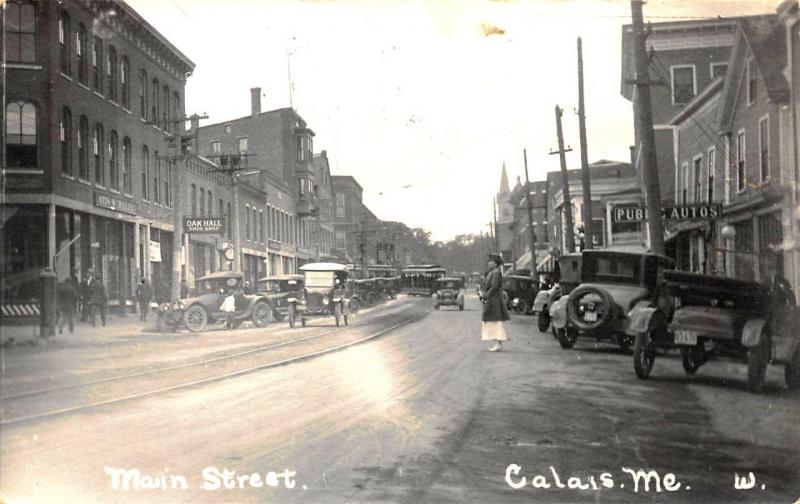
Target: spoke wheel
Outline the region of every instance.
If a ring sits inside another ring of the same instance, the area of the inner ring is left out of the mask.
[[[188,330],[192,332],[198,332],[203,330],[206,326],[208,321],[208,317],[205,309],[199,305],[193,305],[186,310],[183,315],[183,321]]]
[[[698,356],[692,351],[688,351],[683,353],[682,360],[682,364],[685,372],[689,375],[694,375],[698,369],[702,366],[703,362],[702,357],[698,358]]]
[[[652,342],[651,332],[649,329],[646,333],[638,333],[635,339],[633,352],[634,364],[634,369],[638,378],[645,379],[649,377],[653,367],[655,359],[655,349]]]
[[[528,303],[524,300],[520,299],[518,302],[517,306],[515,308],[516,313],[525,315],[528,311]]]
[[[266,302],[260,301],[255,304],[251,318],[252,321],[255,326],[261,328],[267,326],[271,320],[272,316],[272,309]]]
[[[578,338],[578,330],[572,327],[568,327],[561,329],[557,330],[557,338],[560,345],[563,349],[569,349],[573,348]]]

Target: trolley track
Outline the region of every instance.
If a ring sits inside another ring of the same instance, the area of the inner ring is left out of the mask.
[[[0,427],[37,420],[175,391],[232,378],[267,369],[310,359],[368,341],[423,318],[431,310],[418,311],[410,316],[403,314],[403,309],[395,313],[371,318],[360,324],[344,326],[295,339],[283,341],[223,355],[156,369],[96,379],[85,382],[29,391],[2,397],[2,418]],[[319,347],[318,340],[331,335],[342,336],[338,340],[334,337],[333,345]],[[278,353],[271,360],[246,362],[267,352]],[[198,369],[215,371],[209,375],[197,377]],[[365,336],[358,335],[365,330],[369,333]],[[123,387],[124,382],[134,383]],[[114,386],[123,389],[114,391]],[[85,398],[93,399],[86,403]],[[279,350],[287,351],[281,355]]]

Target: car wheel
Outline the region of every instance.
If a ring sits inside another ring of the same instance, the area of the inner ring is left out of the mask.
[[[354,298],[353,298],[349,300],[349,308],[351,313],[357,313],[360,308],[360,303],[358,299]]]
[[[272,309],[266,302],[262,301],[257,301],[253,308],[253,311],[251,316],[251,320],[256,327],[262,328],[268,325],[272,318]]]
[[[288,308],[287,314],[287,318],[289,323],[290,328],[294,328],[295,327],[296,317],[296,308],[294,304],[290,304]]]
[[[565,328],[557,330],[557,338],[560,345],[563,349],[569,349],[573,348],[578,338],[578,330],[573,327],[568,326]]]
[[[628,336],[622,335],[617,335],[616,341],[619,347],[621,352],[626,354],[630,352],[631,342]]]
[[[519,299],[516,307],[515,308],[515,313],[520,314],[525,315],[528,311],[528,304],[525,300],[521,299]]]
[[[656,356],[654,341],[656,339],[660,339],[660,333],[666,330],[666,325],[660,317],[654,315],[650,320],[648,328],[646,332],[637,334],[634,342],[633,351],[634,369],[638,378],[643,379],[648,378],[652,370]]]
[[[373,305],[377,304],[379,300],[377,295],[374,293],[369,293],[367,296],[366,300],[368,305]]]
[[[749,349],[747,354],[748,362],[748,383],[749,389],[753,392],[761,392],[765,381],[766,371],[771,355],[771,339],[766,326],[762,333],[760,342],[756,346]]]
[[[546,308],[541,312],[539,313],[537,323],[538,330],[541,332],[546,332],[550,326],[551,320],[550,316]]]
[[[794,390],[800,389],[800,347],[795,352],[791,361],[786,364],[784,371],[786,384],[789,389]]]
[[[592,331],[608,323],[613,317],[615,309],[615,304],[613,298],[609,292],[603,289],[592,286],[583,286],[575,289],[569,296],[566,307],[568,316],[570,323],[580,330],[587,331]],[[586,321],[581,315],[579,309],[582,300],[588,296],[598,297],[600,301],[594,312],[598,314],[596,321]]]
[[[187,329],[192,332],[197,332],[201,331],[206,327],[208,320],[208,316],[206,311],[201,305],[192,305],[183,313],[183,322]]]
[[[341,305],[337,304],[334,310],[334,313],[335,323],[337,327],[340,326],[342,310],[341,309]]]
[[[698,353],[693,349],[684,352],[682,356],[682,364],[685,372],[689,375],[694,375],[699,368],[705,363],[702,357],[702,352],[698,357]]]

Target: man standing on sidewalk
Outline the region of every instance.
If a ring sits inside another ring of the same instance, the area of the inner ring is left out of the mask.
[[[147,322],[147,314],[150,308],[150,301],[152,297],[152,290],[146,279],[143,278],[137,287],[136,294],[136,298],[138,302],[140,310],[140,321]]]
[[[78,298],[78,295],[74,285],[73,279],[66,279],[59,285],[57,293],[58,295],[58,303],[59,319],[58,326],[59,334],[63,333],[64,322],[68,322],[69,331],[71,335],[74,330],[74,321]]]
[[[91,298],[91,319],[92,327],[96,327],[96,317],[98,310],[100,314],[102,325],[106,326],[107,304],[108,299],[106,289],[100,276],[96,276],[92,281],[90,286]]]
[[[91,285],[94,279],[94,273],[92,268],[88,268],[84,279],[81,283],[79,293],[81,298],[82,308],[82,312],[81,321],[88,321],[91,316],[92,310],[92,306],[91,302],[92,298],[92,294]]]

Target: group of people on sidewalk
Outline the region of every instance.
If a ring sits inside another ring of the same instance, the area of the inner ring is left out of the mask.
[[[108,293],[101,275],[96,275],[93,269],[89,267],[83,279],[79,281],[76,275],[71,276],[60,283],[57,289],[58,317],[58,330],[59,334],[63,333],[63,328],[67,324],[70,334],[74,332],[76,316],[80,315],[80,321],[89,323],[95,328],[98,314],[102,325],[105,326],[108,314]],[[136,299],[139,306],[140,321],[146,321],[153,293],[151,288],[146,279],[142,279],[136,288]]]

